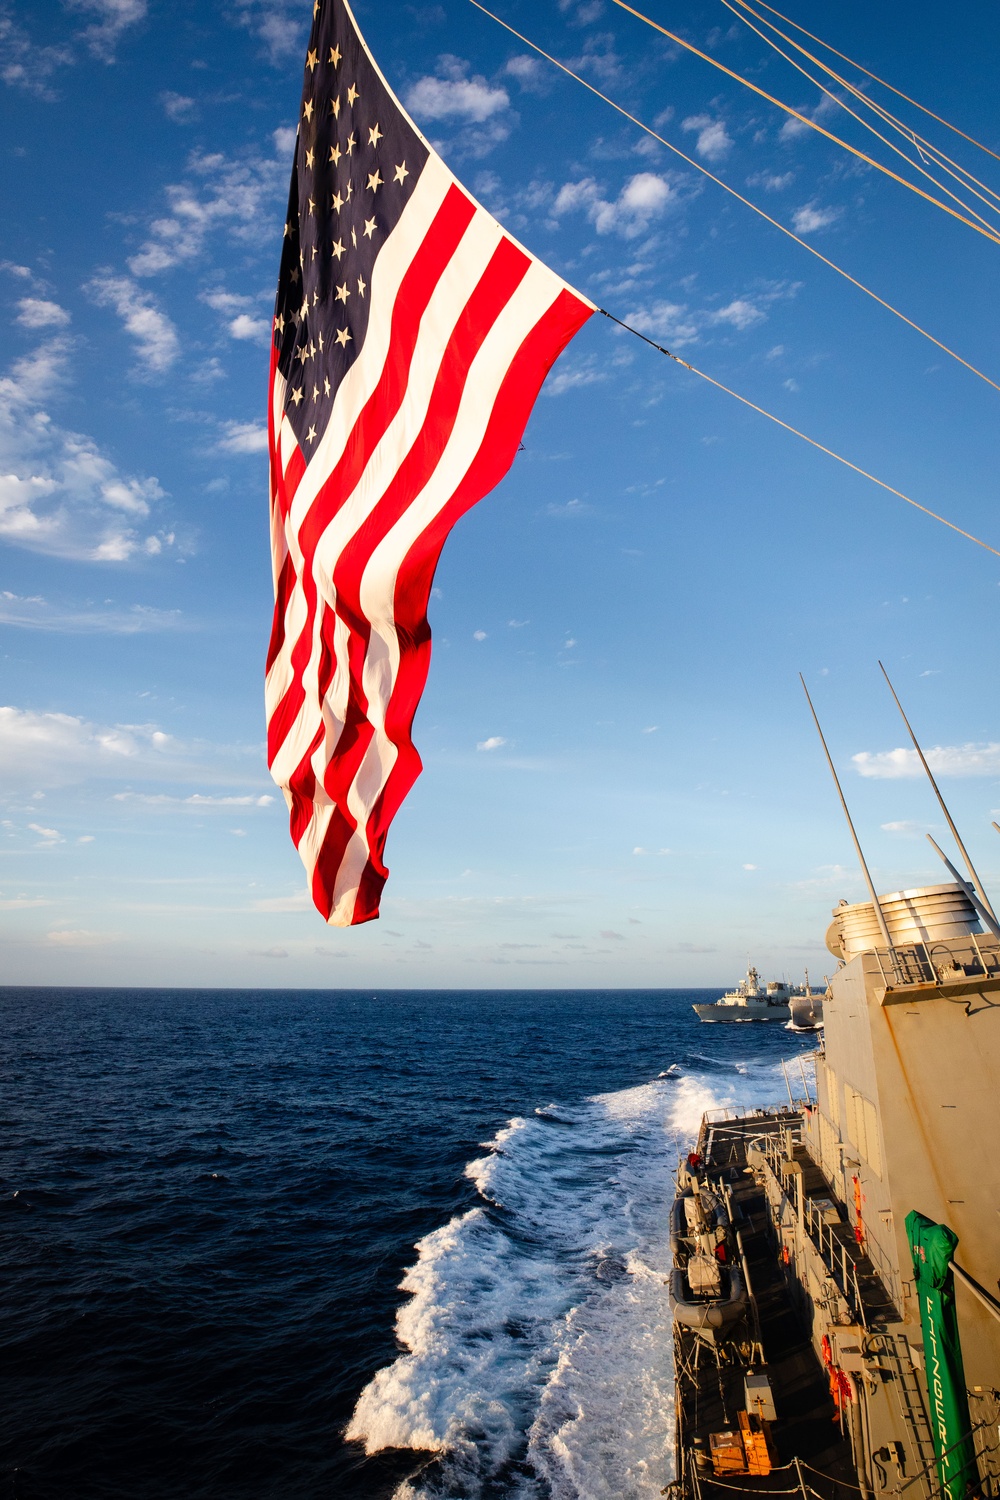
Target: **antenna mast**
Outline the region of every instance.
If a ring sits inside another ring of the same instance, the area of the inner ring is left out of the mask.
[[[902,717],[920,761],[935,794],[971,878],[973,886],[992,921],[993,928],[997,926],[996,914],[961,838],[910,723],[883,664],[879,660],[879,665]]]
[[[880,931],[886,947],[891,950],[893,946],[885,919],[842,789],[838,776],[802,673],[800,680],[835,784],[856,852],[869,892]]]
[[[980,917],[994,936],[1000,937],[1000,927],[972,887],[969,882],[963,881],[960,874],[931,835],[927,833],[926,837],[940,857],[956,882],[965,887]]]

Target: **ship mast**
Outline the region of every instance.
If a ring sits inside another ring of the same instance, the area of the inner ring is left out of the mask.
[[[842,789],[838,776],[814,707],[803,677],[800,672],[800,679],[837,791],[870,896],[877,921],[886,948],[891,950],[893,946],[883,912]]]
[[[981,904],[990,920],[988,924],[996,934],[1000,934],[996,914],[956,827],[920,745],[883,664],[879,660],[879,665],[905,724],[916,752],[933,790],[971,878],[972,884]]]

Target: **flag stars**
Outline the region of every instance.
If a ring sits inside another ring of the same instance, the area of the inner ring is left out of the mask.
[[[394,174],[394,181],[402,185],[406,177],[410,174],[407,168],[404,162],[396,166]]]
[[[377,122],[374,126],[369,129],[369,145],[377,147],[378,142],[383,135]]]
[[[328,62],[335,67],[338,66],[342,55],[339,47],[331,47]]]
[[[359,296],[363,297],[366,290],[366,284],[361,276],[358,276],[357,288]]]
[[[339,96],[338,96],[331,99],[331,113],[335,119],[339,119],[341,104]]]
[[[320,393],[318,384],[314,384],[312,395],[312,399],[315,403],[319,398]]]
[[[345,200],[339,192],[332,196],[332,207],[339,213],[343,207]]]
[[[308,442],[315,442],[317,434],[315,426],[311,424],[306,436]]]
[[[339,162],[342,153],[338,145],[334,144],[330,149],[330,163],[336,166]]]
[[[311,122],[314,109],[314,102],[310,99],[305,102],[303,110],[304,115],[306,120]]]
[[[349,89],[347,95],[347,101],[349,106],[353,106],[354,101],[359,97],[359,92],[355,84],[352,84]]]
[[[346,304],[347,301],[350,294],[346,281],[336,289],[336,298],[341,302]]]
[[[291,392],[291,399],[296,407],[301,404],[303,397],[302,389],[296,388]]]
[[[331,394],[331,384],[328,377],[324,377],[324,393],[328,398]]]
[[[338,261],[342,258],[345,252],[345,248],[341,240],[337,240],[332,243],[332,253]]]
[[[313,169],[315,162],[315,155],[313,150],[307,148],[306,155],[306,167],[309,169]]]
[[[308,200],[308,212],[313,215],[315,214],[316,205],[314,200],[310,197]]]
[[[351,334],[347,328],[343,328],[337,331],[336,339],[338,344],[342,347],[346,347],[346,345],[352,338]]]
[[[352,247],[357,249],[357,239],[356,230],[352,227],[351,233]]]
[[[357,142],[353,131],[348,138],[346,149],[348,155],[352,155]]]
[[[383,184],[383,180],[380,175],[378,168],[376,171],[368,176],[368,186],[369,190],[376,192],[379,187]]]
[[[373,236],[376,226],[376,220],[374,217],[366,219],[363,233],[365,237],[370,238]]]
[[[320,352],[322,353],[324,349],[324,344],[323,335],[321,331],[318,336],[318,347]]]
[[[307,55],[306,65],[312,73],[318,64],[318,55],[316,50],[310,50]],[[314,15],[317,12],[314,9]],[[318,3],[316,8],[318,10]]]

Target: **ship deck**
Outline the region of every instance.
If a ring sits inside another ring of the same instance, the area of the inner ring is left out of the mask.
[[[703,1125],[698,1148],[708,1167],[708,1176],[723,1183],[738,1234],[751,1295],[746,1336],[713,1348],[676,1323],[674,1339],[677,1412],[677,1474],[673,1491],[692,1500],[733,1500],[735,1493],[797,1493],[805,1500],[857,1500],[858,1486],[850,1440],[837,1418],[826,1374],[797,1311],[783,1271],[763,1189],[747,1169],[747,1142],[773,1135],[776,1146],[788,1128],[799,1124],[799,1114],[781,1110]],[[746,1408],[745,1379],[749,1369],[763,1367],[770,1383],[777,1419],[769,1425],[775,1451],[770,1474],[715,1474],[709,1455],[709,1435],[736,1427],[738,1412]]]

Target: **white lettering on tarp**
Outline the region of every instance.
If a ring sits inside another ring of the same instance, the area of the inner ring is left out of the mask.
[[[943,1468],[947,1468],[949,1455],[944,1455],[943,1450],[948,1447],[947,1439],[948,1435],[944,1405],[944,1392],[935,1323],[933,1316],[934,1303],[932,1297],[926,1296],[926,1319],[931,1353],[929,1386],[933,1401],[933,1408],[937,1429],[937,1435],[942,1452],[941,1463]]]

